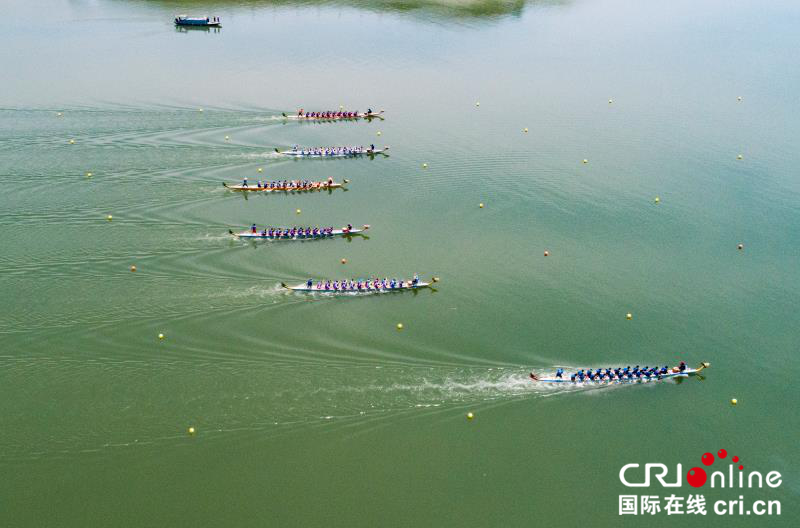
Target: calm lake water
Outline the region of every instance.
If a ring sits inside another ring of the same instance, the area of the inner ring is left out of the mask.
[[[800,489],[798,391],[791,379],[800,367],[800,123],[800,4],[792,1],[475,1],[223,2],[12,0],[5,2],[0,119],[0,526],[609,526],[629,526],[797,526]],[[781,500],[782,515],[757,518],[743,516],[619,517],[618,495],[645,491],[623,487],[617,473],[628,462],[698,465],[702,453],[722,448],[740,457],[747,470],[781,471],[784,483],[776,490],[705,490],[707,498]],[[593,390],[541,388],[526,378],[532,370],[675,363],[712,363],[704,378]],[[278,285],[314,277],[410,276],[441,277],[436,291],[344,298],[292,295]],[[247,243],[230,239],[226,230],[265,225],[344,225],[370,224],[369,237],[294,243]],[[243,179],[350,179],[346,192],[244,197],[220,186]],[[390,157],[330,160],[277,159],[274,147],[367,144],[391,145]],[[288,123],[278,118],[283,111],[336,109],[386,109],[384,122]],[[221,30],[177,30],[171,22],[176,14],[222,16]]]

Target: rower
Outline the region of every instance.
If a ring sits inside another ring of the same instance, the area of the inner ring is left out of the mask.
[[[312,279],[308,279],[307,284],[306,282],[307,288],[311,289],[312,287],[313,282]]]
[[[248,181],[247,177],[244,177],[242,185],[242,187],[247,188],[248,186]]]
[[[563,369],[559,368],[556,372],[555,377],[559,379],[562,379]]]
[[[371,144],[370,147],[370,151],[373,152],[375,151],[375,147],[374,144]]]
[[[685,362],[683,361],[681,361],[679,365],[679,369],[681,373],[685,371],[687,367]]]
[[[367,115],[371,115],[372,113],[371,107],[370,109],[369,107],[366,113]]]
[[[256,232],[257,234],[257,228],[255,222],[251,227],[251,233],[255,234]]]

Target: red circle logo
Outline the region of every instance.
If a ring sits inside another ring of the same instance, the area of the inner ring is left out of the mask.
[[[704,485],[707,480],[707,475],[704,469],[697,467],[695,467],[690,469],[687,473],[687,482],[693,487],[700,487]]]

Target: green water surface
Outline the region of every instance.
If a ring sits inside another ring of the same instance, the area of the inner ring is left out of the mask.
[[[792,1],[473,1],[223,2],[12,0],[4,8],[0,127],[0,526],[678,526],[786,526],[798,524],[798,347],[800,343],[800,96],[800,5]],[[701,453],[722,448],[740,457],[747,470],[781,471],[784,483],[776,490],[706,490],[707,498],[781,500],[781,516],[618,516],[618,495],[647,492],[622,487],[617,472],[627,462],[699,465]],[[675,363],[712,363],[704,378],[615,388],[565,389],[537,386],[526,377],[533,370]],[[340,298],[289,294],[278,285],[309,279],[409,275],[442,278],[435,291]],[[370,224],[369,237],[292,243],[249,243],[231,239],[226,231],[251,225],[345,225]],[[329,193],[243,196],[220,186],[243,179],[350,179],[347,190]],[[274,156],[274,147],[367,144],[391,145],[390,157],[291,161]],[[384,122],[288,123],[278,118],[283,111],[337,109],[386,109]],[[222,16],[221,30],[177,30],[171,22],[176,14]]]

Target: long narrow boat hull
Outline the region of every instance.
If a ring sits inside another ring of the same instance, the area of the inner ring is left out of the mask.
[[[419,282],[415,285],[408,284],[403,286],[397,286],[394,288],[382,288],[376,289],[373,287],[350,290],[318,289],[315,285],[310,288],[305,284],[294,286],[286,286],[286,288],[292,291],[309,293],[332,294],[336,294],[341,295],[345,294],[382,293],[389,293],[420,289],[430,287],[432,283],[423,282]]]
[[[198,18],[179,16],[176,17],[174,22],[176,26],[189,27],[221,27],[221,21],[210,17]]]
[[[331,190],[344,187],[344,183],[335,182],[331,184],[326,183],[321,185],[304,188],[288,187],[282,187],[270,188],[254,186],[229,185],[223,182],[223,186],[232,191],[253,192],[307,192]]]
[[[547,383],[557,383],[577,385],[608,385],[634,383],[643,383],[662,380],[670,378],[685,377],[697,374],[701,369],[686,368],[683,372],[669,372],[659,377],[654,377],[648,378],[644,377],[640,378],[634,377],[630,379],[626,378],[622,379],[617,379],[589,380],[588,378],[583,381],[578,380],[572,381],[569,377],[563,378],[541,378],[533,379],[534,382]]]
[[[354,152],[330,154],[323,154],[304,153],[301,151],[288,150],[282,151],[278,151],[279,154],[286,156],[297,158],[333,158],[354,157],[367,155],[371,156],[377,154],[385,154],[389,149],[389,147],[385,147],[381,149],[369,150],[358,152]]]
[[[267,235],[263,235],[259,232],[255,233],[248,231],[237,233],[229,231],[230,234],[237,238],[242,239],[265,240],[295,241],[328,239],[340,236],[349,236],[364,233],[368,227],[361,229],[354,229],[350,230],[336,229],[330,234],[318,235],[273,236]]]
[[[301,121],[337,121],[346,120],[369,119],[377,118],[384,119],[381,115],[385,112],[382,109],[380,112],[366,113],[360,113],[354,116],[326,117],[310,117],[306,115],[283,115],[284,119],[288,120]]]

